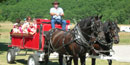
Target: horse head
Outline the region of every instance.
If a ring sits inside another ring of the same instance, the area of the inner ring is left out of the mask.
[[[117,22],[113,22],[109,21],[108,24],[108,28],[107,32],[109,32],[111,37],[112,38],[114,43],[117,44],[119,43],[119,35],[118,34],[120,30],[117,24]]]
[[[98,40],[99,42],[99,40],[103,42],[105,42],[105,38],[103,30],[103,28],[101,20],[102,16],[93,16],[95,17],[90,17],[86,19],[80,20],[83,21],[79,23],[81,24],[79,25],[82,31],[82,33],[86,38],[87,39],[88,39],[94,42]],[[90,36],[87,36],[88,35]]]
[[[106,43],[105,38],[104,32],[103,29],[103,25],[101,21],[102,16],[95,16],[92,20],[93,23],[94,21],[94,26],[92,28],[93,32],[92,35],[96,37],[96,41],[102,43]]]

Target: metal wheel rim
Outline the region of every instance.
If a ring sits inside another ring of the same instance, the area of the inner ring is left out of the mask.
[[[29,61],[29,65],[35,65],[35,62],[33,58],[30,58]]]
[[[7,56],[9,63],[11,60],[11,54],[12,53],[8,52],[8,56]]]

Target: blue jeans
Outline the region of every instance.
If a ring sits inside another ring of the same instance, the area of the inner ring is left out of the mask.
[[[52,18],[51,23],[52,28],[55,28],[55,23],[63,24],[62,25],[62,30],[65,30],[66,28],[66,21],[61,19],[53,19]]]

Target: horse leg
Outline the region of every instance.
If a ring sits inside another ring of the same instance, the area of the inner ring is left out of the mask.
[[[96,64],[95,60],[96,62],[96,58],[92,58],[92,65],[95,65]]]
[[[47,65],[49,61],[50,52],[48,50],[50,49],[46,48],[44,57],[45,63],[45,65]]]
[[[67,59],[67,65],[71,65],[72,61],[72,59],[74,58],[70,57],[65,58]]]
[[[85,65],[85,61],[86,57],[87,56],[84,55],[80,56],[80,59],[81,65]]]
[[[112,65],[112,61],[113,60],[109,59],[107,60],[109,65]]]
[[[49,60],[49,56],[50,54],[49,53],[45,53],[44,57],[45,61],[45,65],[47,65]]]
[[[78,56],[74,56],[73,55],[74,65],[78,65]]]
[[[59,65],[63,65],[63,54],[59,54]]]
[[[64,65],[63,62],[63,55],[61,54],[59,54],[59,65]],[[66,57],[65,60],[66,58],[67,62],[66,61],[67,65],[71,65],[72,61],[73,58],[71,57]]]

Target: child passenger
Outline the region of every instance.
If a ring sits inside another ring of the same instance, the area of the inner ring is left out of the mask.
[[[28,28],[28,33],[32,35],[35,33],[37,28],[36,21],[34,18],[32,23],[31,21],[30,24]]]
[[[20,28],[22,28],[21,19],[17,18],[19,19],[16,19],[16,22],[13,27],[13,33],[22,33],[22,29]]]
[[[25,22],[22,27],[23,33],[25,33],[33,35],[36,31],[37,26],[35,22],[36,22],[35,18],[32,22],[31,19],[31,17],[27,17]]]
[[[27,33],[28,35],[28,30],[27,30],[31,21],[31,17],[29,16],[28,16],[25,21],[22,27],[23,33]]]

